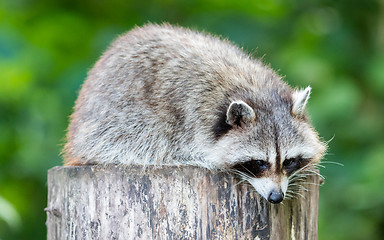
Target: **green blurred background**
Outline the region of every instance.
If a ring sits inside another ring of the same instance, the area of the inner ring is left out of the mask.
[[[60,152],[68,119],[78,91],[88,71],[113,39],[134,26],[150,22],[160,23],[165,21],[224,36],[271,65],[293,86],[312,86],[313,92],[309,105],[309,110],[315,126],[326,141],[332,139],[326,160],[342,163],[344,167],[328,163],[322,173],[327,177],[320,191],[319,239],[384,239],[384,233],[384,3],[377,0],[264,0],[233,1],[225,0],[131,0],[68,0],[64,1],[40,0],[0,0],[0,239],[45,239],[46,234],[44,209],[47,195],[46,175],[49,168],[61,164]]]

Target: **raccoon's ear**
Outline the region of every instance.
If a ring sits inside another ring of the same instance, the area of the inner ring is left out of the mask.
[[[301,117],[299,116],[303,116],[305,108],[306,105],[310,96],[311,91],[311,87],[309,85],[307,88],[300,90],[296,90],[293,94],[292,99],[293,97],[292,114]]]
[[[254,111],[249,105],[244,102],[240,100],[241,101],[233,101],[228,108],[226,116],[227,117],[226,121],[228,125],[235,126],[241,126],[245,124],[249,124],[253,122],[256,118],[255,112]]]

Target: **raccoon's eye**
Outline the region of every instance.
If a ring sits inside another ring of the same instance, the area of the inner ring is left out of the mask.
[[[270,167],[270,164],[268,162],[261,160],[248,160],[250,161],[243,162],[233,165],[235,166],[230,167],[238,172],[240,172],[250,176],[251,177],[258,177],[262,176],[262,173]]]
[[[305,159],[301,156],[298,156],[294,158],[286,159],[283,163],[283,169],[284,167],[289,174],[290,174],[295,171],[299,169],[300,168],[304,167],[310,160],[311,159]]]
[[[262,169],[264,169],[268,167],[268,163],[266,161],[260,160],[253,160],[258,167]]]
[[[298,158],[300,157],[298,157],[294,158],[287,159],[283,162],[283,166],[286,168],[290,168],[295,167],[298,163],[300,159]]]

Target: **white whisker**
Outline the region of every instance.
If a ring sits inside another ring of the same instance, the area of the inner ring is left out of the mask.
[[[322,165],[323,163],[330,164],[334,164],[340,166],[344,166],[344,164],[338,162],[330,161],[321,161]]]

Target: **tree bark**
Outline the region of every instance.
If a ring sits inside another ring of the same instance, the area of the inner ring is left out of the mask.
[[[150,167],[106,165],[101,166],[76,166],[54,167],[48,171],[48,195],[47,220],[48,240],[69,239],[276,239],[280,240],[291,239],[317,239],[318,213],[318,177],[310,177],[304,186],[309,190],[300,192],[303,197],[291,200],[284,200],[282,204],[274,205],[269,203],[257,194],[249,185],[241,183],[230,174],[193,167]]]

